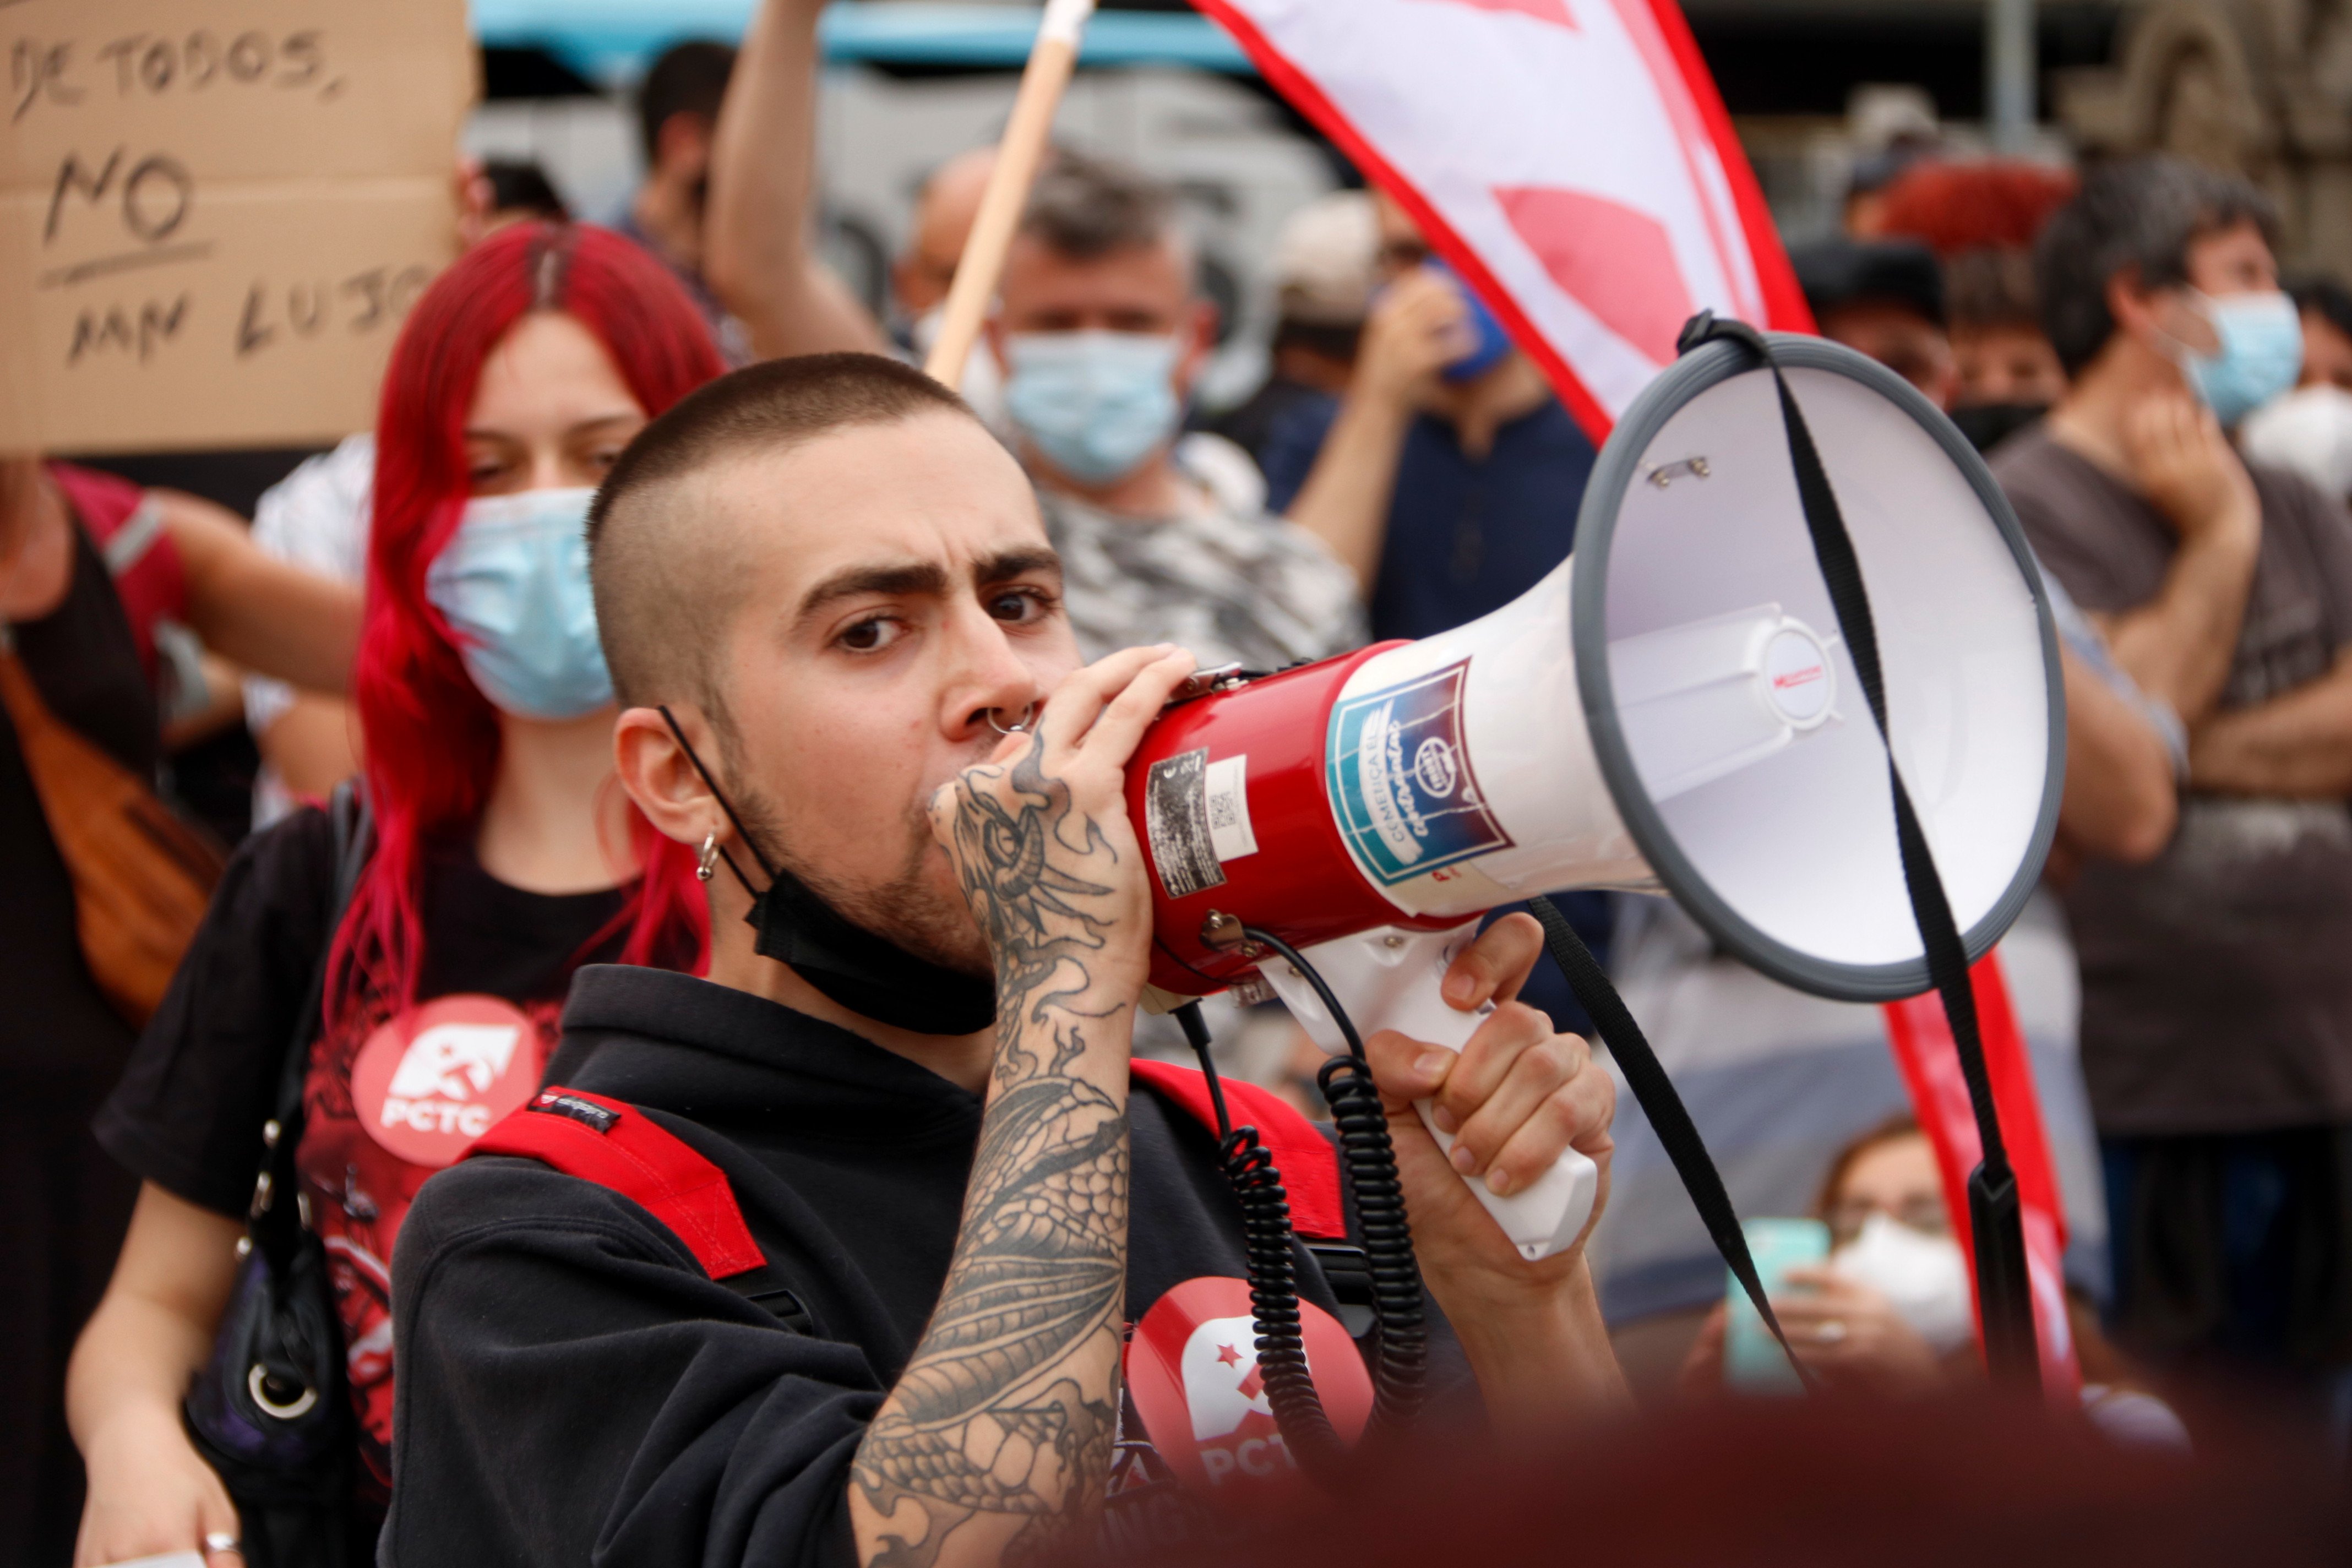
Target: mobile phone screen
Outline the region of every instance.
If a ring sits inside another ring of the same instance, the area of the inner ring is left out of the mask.
[[[1723,1369],[1727,1386],[1748,1393],[1796,1393],[1803,1386],[1785,1353],[1735,1278],[1726,1271],[1729,1303]],[[1813,1219],[1759,1218],[1744,1221],[1743,1229],[1767,1297],[1780,1297],[1790,1291],[1785,1277],[1790,1268],[1818,1266],[1827,1259],[1831,1243],[1826,1225]]]

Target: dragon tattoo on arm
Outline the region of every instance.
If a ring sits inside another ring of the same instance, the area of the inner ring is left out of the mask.
[[[903,1375],[872,1423],[853,1462],[851,1496],[869,1562],[878,1568],[931,1568],[952,1541],[962,1563],[1027,1557],[1090,1526],[1100,1507],[1115,1433],[1128,1221],[1129,1142],[1125,1092],[1131,1000],[1109,1000],[1101,961],[1115,905],[1110,886],[1088,879],[1116,864],[1118,852],[1043,764],[1035,743],[1018,760],[972,773],[995,787],[961,789],[952,825],[963,894],[988,937],[997,967],[998,1016],[992,1082],[966,1195],[960,1237],[939,1304]]]

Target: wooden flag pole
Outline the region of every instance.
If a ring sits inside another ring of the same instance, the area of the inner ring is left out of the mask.
[[[977,340],[1000,282],[1004,261],[1051,134],[1055,111],[1074,69],[1084,28],[1097,0],[1048,0],[992,172],[942,310],[940,331],[924,367],[928,374],[951,389],[961,386],[965,363]]]

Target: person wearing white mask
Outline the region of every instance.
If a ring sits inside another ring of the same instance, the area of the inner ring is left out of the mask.
[[[2257,409],[2246,418],[2240,428],[2240,448],[2249,459],[2300,473],[2333,498],[2352,497],[2352,393],[2328,381],[2310,382]]]
[[[1881,1126],[1847,1145],[1832,1161],[1815,1207],[1830,1232],[1832,1253],[1823,1267],[1790,1268],[1771,1303],[1793,1350],[1829,1384],[1886,1395],[1928,1394],[1972,1375],[1973,1313],[1967,1259],[1952,1237],[1932,1148],[1907,1115]],[[1685,1366],[1684,1385],[1694,1391],[1721,1386],[1727,1315],[1720,1305],[1706,1321]]]
[[[1849,1142],[1832,1162],[1813,1207],[1830,1234],[1831,1252],[1824,1267],[1787,1270],[1787,1289],[1773,1293],[1773,1308],[1799,1356],[1831,1386],[1888,1396],[1927,1394],[1979,1380],[1969,1259],[1954,1236],[1933,1145],[1907,1112]],[[2186,1450],[2189,1436],[2175,1412],[2142,1386],[2138,1371],[2103,1339],[2093,1310],[2069,1289],[2070,1315],[2084,1380],[2080,1394],[2084,1414],[2109,1438],[2123,1445]],[[1685,1366],[1684,1387],[1696,1393],[1721,1386],[1727,1311],[1719,1307],[1706,1322]]]
[[[2276,212],[2253,185],[2174,160],[2150,157],[2097,168],[2044,230],[2035,252],[2040,309],[2070,384],[2043,424],[2006,442],[1991,464],[2041,563],[2105,633],[2117,664],[2186,726],[2189,768],[2177,828],[2164,851],[2141,865],[2088,864],[2063,891],[2082,969],[2081,1056],[2102,1152],[2110,1216],[2115,1337],[2180,1390],[2264,1398],[2319,1437],[2352,1382],[2352,517],[2302,476],[2238,455],[2224,433],[2293,384],[2302,360],[2298,313],[2276,279]]]
[[[1006,408],[1018,452],[1039,489],[1051,538],[1063,561],[1068,614],[1087,657],[1160,640],[1188,648],[1204,668],[1233,662],[1261,670],[1323,658],[1358,645],[1367,634],[1355,577],[1315,535],[1259,508],[1244,509],[1186,464],[1179,443],[1190,388],[1213,342],[1215,308],[1196,293],[1193,253],[1176,224],[1171,193],[1134,170],[1066,152],[1040,176],[1007,258],[988,342],[1005,376]]]

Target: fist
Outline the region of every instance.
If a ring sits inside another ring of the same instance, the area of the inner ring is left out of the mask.
[[[986,761],[967,769],[935,793],[929,805],[929,824],[993,959],[1003,994],[1014,997],[1052,984],[1108,1002],[1132,1003],[1148,970],[1150,898],[1140,853],[1124,806],[1124,770],[1142,735],[1194,662],[1189,653],[1165,645],[1123,651],[1070,675],[1045,703],[1032,733],[1008,734]]]

